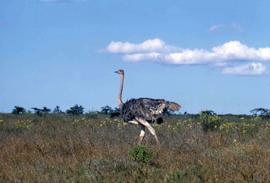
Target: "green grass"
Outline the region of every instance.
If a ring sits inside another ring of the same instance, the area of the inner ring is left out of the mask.
[[[103,115],[85,115],[76,117],[61,115],[49,115],[41,117],[29,114],[22,115],[0,114],[0,182],[270,182],[270,122],[259,118],[234,116],[220,116],[222,124],[214,131],[203,132],[199,117],[177,116],[167,118],[164,124],[154,126],[160,139],[161,147],[157,147],[154,138],[147,132],[142,146],[136,149],[140,127],[124,123],[119,119],[111,119]]]

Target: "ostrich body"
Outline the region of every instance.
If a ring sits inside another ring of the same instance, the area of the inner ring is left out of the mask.
[[[181,106],[178,104],[174,102],[167,101],[163,99],[141,98],[135,99],[131,99],[124,103],[123,104],[122,97],[124,81],[124,70],[121,69],[115,72],[115,73],[119,74],[121,79],[120,90],[118,97],[118,104],[120,111],[121,116],[125,122],[131,123],[134,124],[139,124],[141,127],[141,131],[139,137],[139,142],[137,143],[141,144],[145,134],[145,129],[146,127],[149,131],[154,137],[158,145],[160,143],[154,129],[150,124],[155,122],[159,123],[163,122],[163,118],[164,114],[168,111],[175,111],[179,110]]]

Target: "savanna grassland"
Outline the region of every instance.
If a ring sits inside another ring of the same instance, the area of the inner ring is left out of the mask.
[[[136,146],[140,128],[135,125],[123,123],[119,118],[112,119],[107,116],[94,114],[75,116],[49,114],[41,117],[33,114],[14,115],[10,114],[0,114],[0,182],[238,182],[270,182],[270,121],[250,116],[215,116],[204,121],[197,116],[173,116],[165,118],[166,122],[160,125],[154,125],[161,142],[160,148],[156,145],[153,137],[147,132],[142,146]]]

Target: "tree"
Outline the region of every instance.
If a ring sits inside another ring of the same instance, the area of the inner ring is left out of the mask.
[[[46,107],[43,107],[42,111],[41,109],[42,112],[47,114],[48,113],[52,110]]]
[[[79,115],[83,114],[84,110],[84,109],[80,104],[80,106],[76,104],[77,105],[75,105],[66,111],[67,114],[75,115]]]
[[[101,113],[106,114],[107,115],[112,113],[113,111],[113,110],[110,106],[106,105],[107,106],[101,107]]]
[[[58,113],[56,114],[63,113],[61,110],[59,106],[56,106],[53,111],[53,113]]]
[[[256,108],[250,111],[252,114],[252,115],[262,117],[264,119],[269,119],[270,117],[270,110],[265,108]]]
[[[31,108],[35,111],[33,112],[39,116],[43,115],[42,114],[42,109],[34,107]]]
[[[36,112],[34,113],[38,115],[39,116],[43,116],[41,115],[46,114],[50,112],[52,110],[46,107],[43,107],[42,109],[34,107],[32,109]]]
[[[12,114],[17,114],[15,115],[26,113],[26,111],[23,107],[15,106],[14,107],[13,111],[12,109]]]

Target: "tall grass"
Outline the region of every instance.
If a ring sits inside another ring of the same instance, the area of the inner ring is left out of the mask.
[[[139,126],[124,123],[119,119],[111,119],[105,116],[95,115],[73,117],[62,115],[50,115],[39,117],[30,114],[20,115],[1,114],[0,119],[0,182],[270,182],[270,123],[262,119],[249,117],[245,118],[239,117],[236,122],[225,116],[221,117],[223,122],[217,130],[204,133],[199,119],[186,117],[171,117],[166,119],[166,123],[159,125],[154,125],[161,142],[161,148],[156,147],[153,137],[147,133],[143,144],[153,155],[146,164],[130,158],[129,153],[138,141]]]

